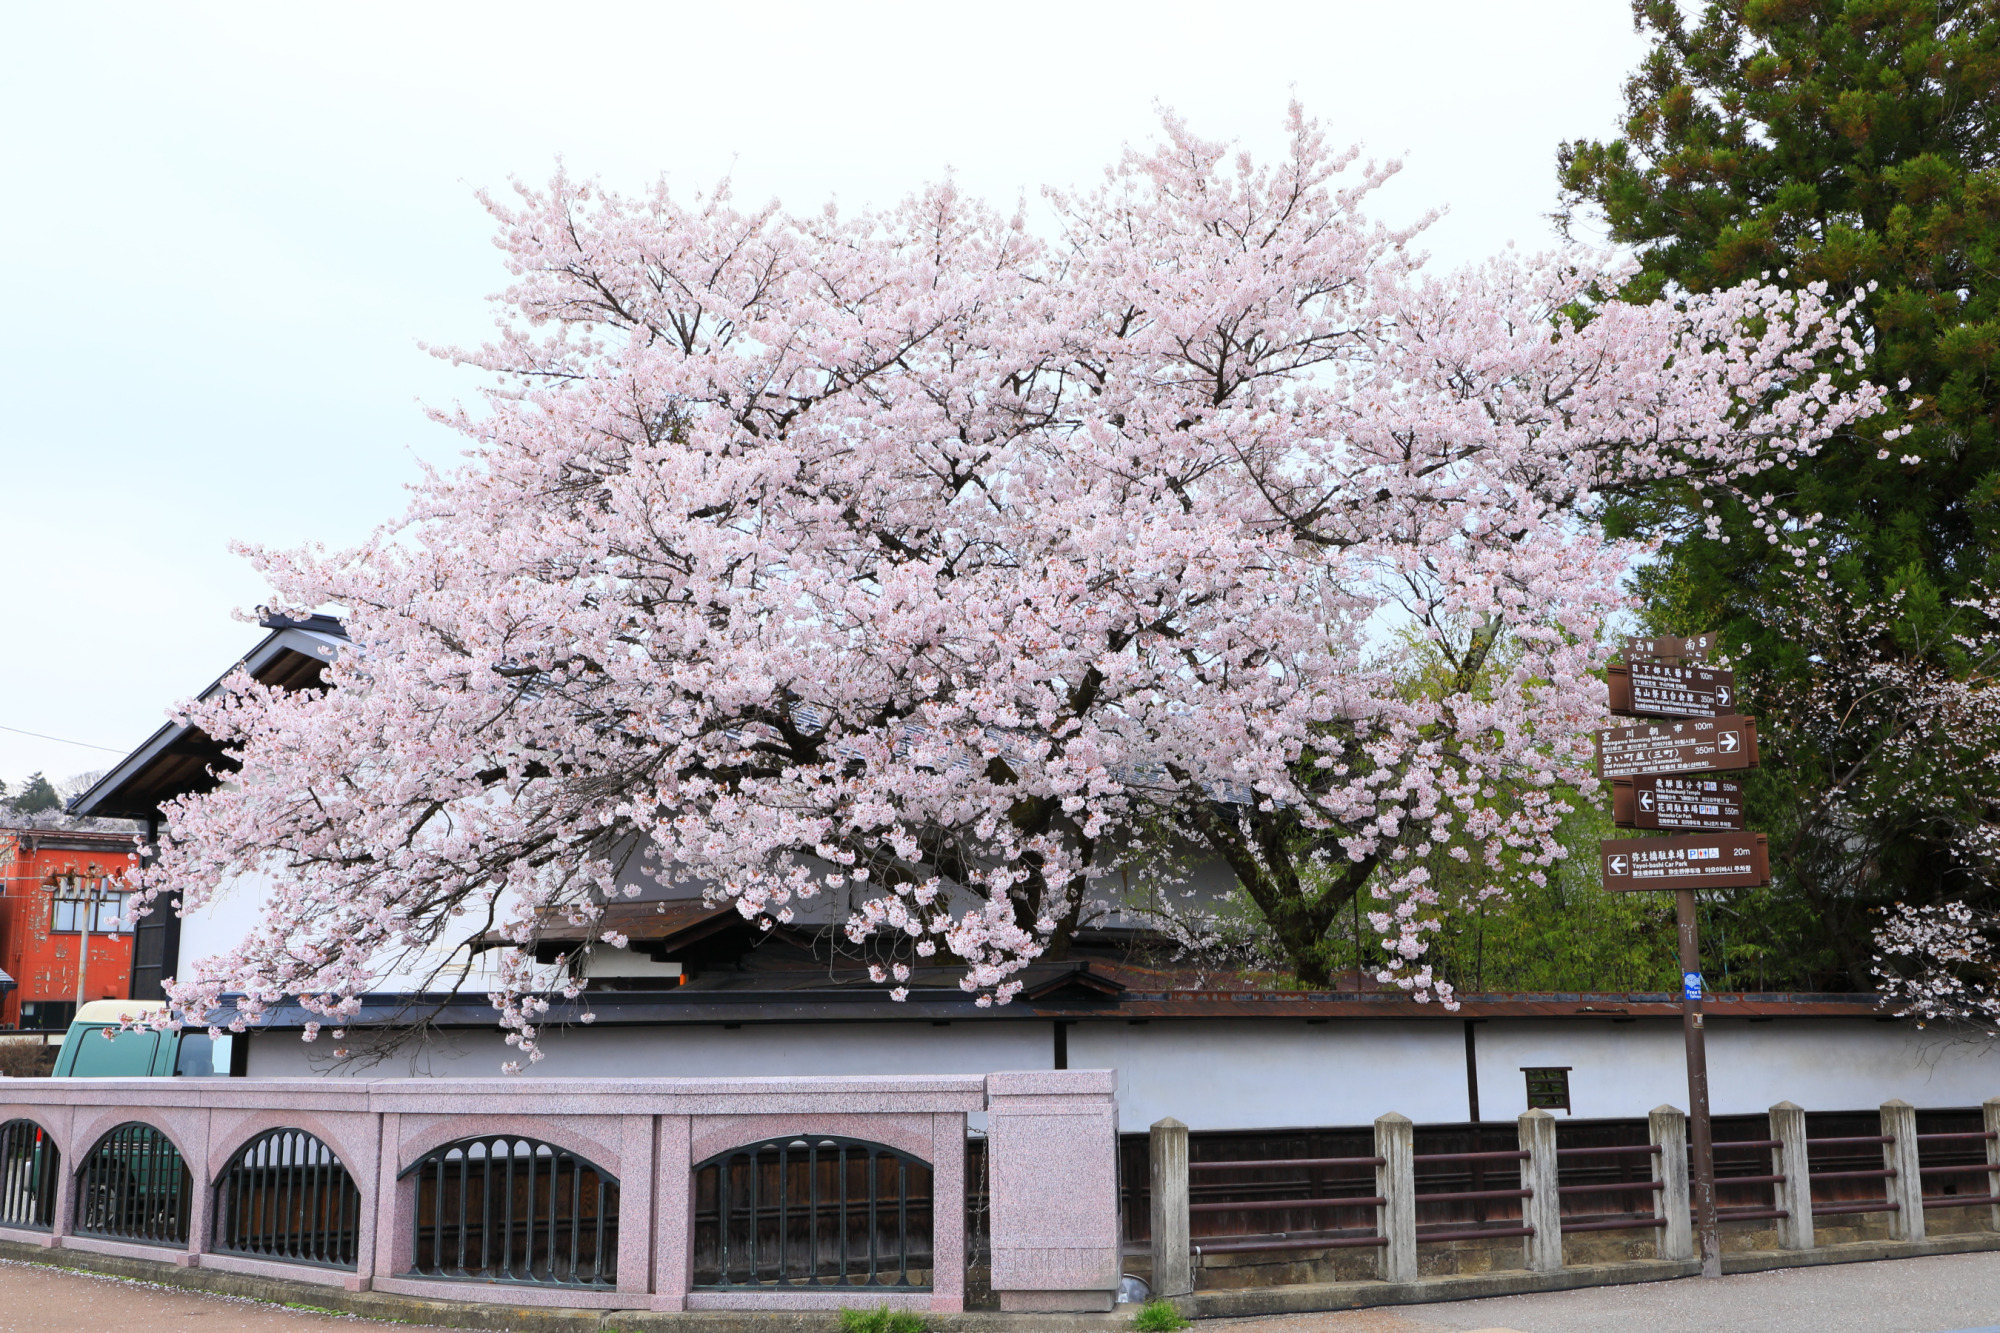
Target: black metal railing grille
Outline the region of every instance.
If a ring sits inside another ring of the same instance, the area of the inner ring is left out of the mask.
[[[234,1156],[217,1188],[216,1248],[219,1252],[278,1261],[344,1269],[356,1269],[361,1197],[349,1173],[334,1151],[310,1133],[296,1129],[277,1129],[254,1138]]]
[[[540,1141],[509,1135],[458,1141],[433,1151],[403,1173],[416,1175],[416,1211],[410,1274],[441,1279],[590,1287],[615,1287],[618,1240],[618,1180],[576,1154]]]
[[[695,1168],[694,1285],[709,1289],[779,1286],[929,1290],[932,1281],[933,1175],[930,1163],[880,1144],[821,1136],[800,1136],[747,1145],[713,1157]]]
[[[160,1130],[144,1123],[128,1122],[113,1129],[99,1139],[84,1161],[79,1175],[75,1215],[78,1234],[158,1245],[186,1246],[193,1190],[190,1173],[177,1148]]]
[[[52,1230],[56,1195],[59,1183],[60,1157],[54,1141],[37,1123],[26,1119],[16,1119],[0,1124],[0,1225],[37,1230]]]

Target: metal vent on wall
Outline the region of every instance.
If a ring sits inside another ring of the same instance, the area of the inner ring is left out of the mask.
[[[126,1122],[102,1136],[84,1160],[77,1183],[75,1219],[78,1234],[164,1246],[186,1247],[193,1190],[190,1173],[178,1149],[159,1129],[141,1122]]]
[[[0,1225],[35,1230],[52,1230],[56,1194],[60,1179],[60,1154],[52,1138],[33,1120],[17,1119],[0,1124]]]
[[[233,1156],[217,1188],[216,1248],[218,1252],[270,1260],[352,1270],[356,1268],[361,1197],[348,1171],[330,1147],[309,1132],[288,1128],[269,1131],[254,1138]]]
[[[743,1145],[702,1162],[695,1171],[694,1286],[707,1289],[754,1287],[821,1287],[916,1291],[929,1290],[932,1282],[933,1175],[930,1163],[884,1145],[847,1138],[807,1135]]]
[[[513,1134],[460,1140],[432,1151],[402,1173],[417,1178],[410,1275],[429,1278],[582,1287],[615,1287],[618,1240],[618,1181],[584,1158],[553,1145]]]

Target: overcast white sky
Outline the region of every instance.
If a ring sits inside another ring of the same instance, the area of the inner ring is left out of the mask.
[[[400,510],[416,458],[449,459],[459,445],[419,409],[469,394],[471,383],[418,351],[417,342],[477,341],[491,322],[484,298],[504,281],[474,189],[547,176],[559,154],[573,170],[634,188],[661,174],[690,192],[732,172],[742,202],[885,204],[951,168],[966,187],[1006,203],[1045,184],[1085,184],[1171,106],[1203,133],[1272,152],[1293,93],[1341,139],[1408,163],[1381,206],[1393,221],[1449,205],[1427,244],[1439,264],[1551,241],[1556,143],[1615,131],[1622,80],[1641,55],[1625,0],[1324,0],[1232,6],[1149,0],[980,3],[347,3],[339,5],[9,4],[0,55],[0,122],[9,128],[0,284],[0,725],[124,751],[157,728],[169,703],[203,688],[259,636],[230,615],[259,601],[262,588],[226,542],[347,544]],[[116,754],[0,730],[0,779],[108,767]]]

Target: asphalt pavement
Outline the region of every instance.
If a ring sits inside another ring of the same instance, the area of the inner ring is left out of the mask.
[[[1348,1312],[1202,1322],[1192,1333],[2000,1333],[2000,1252],[1792,1269],[1709,1280],[1693,1279],[1441,1304]],[[413,1328],[0,1260],[0,1333],[417,1333]]]
[[[0,1333],[421,1333],[410,1325],[383,1323],[32,1265],[0,1260]]]
[[[1204,1322],[1194,1333],[2000,1333],[2000,1253],[1982,1253],[1788,1269],[1705,1280],[1698,1278],[1441,1304],[1350,1312]]]

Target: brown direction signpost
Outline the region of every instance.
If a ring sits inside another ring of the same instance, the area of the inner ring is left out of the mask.
[[[1608,891],[1742,887],[1755,887],[1769,882],[1767,842],[1763,834],[1732,833],[1652,839],[1609,839],[1601,842],[1603,886]]]
[[[1717,636],[1712,634],[1688,637],[1661,637],[1626,640],[1626,654],[1629,659],[1668,658],[1680,659],[1703,658],[1718,645]]]
[[[1643,724],[1600,729],[1596,734],[1597,774],[1601,779],[1739,770],[1758,766],[1757,736],[1754,719],[1730,716],[1672,722]]]
[[[1719,668],[1658,662],[1634,661],[1626,664],[1612,663],[1607,672],[1611,713],[1634,716],[1711,717],[1733,714],[1736,703],[1734,672]]]
[[[1740,783],[1694,776],[1755,768],[1758,762],[1755,722],[1732,711],[1740,705],[1732,672],[1698,664],[1714,644],[1714,635],[1639,641],[1628,645],[1628,662],[1612,664],[1609,673],[1611,712],[1679,719],[1602,729],[1595,734],[1598,776],[1613,782],[1615,823],[1625,826],[1722,830],[1674,837],[1605,840],[1600,846],[1603,886],[1610,891],[1674,890],[1678,940],[1683,976],[1682,1005],[1688,1079],[1692,1194],[1703,1276],[1721,1276],[1695,890],[1768,884],[1768,850],[1761,835],[1743,833]]]
[[[1612,780],[1613,824],[1625,828],[1698,831],[1737,830],[1744,828],[1743,788],[1739,780],[1707,776],[1642,776]]]

